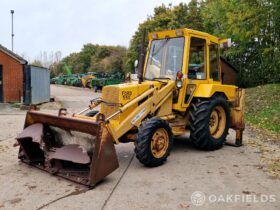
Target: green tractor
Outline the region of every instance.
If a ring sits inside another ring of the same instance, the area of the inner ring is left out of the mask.
[[[71,74],[73,75],[68,75],[68,76],[66,80],[66,85],[73,86],[74,86],[75,82],[76,84],[79,79],[79,75],[77,74]]]
[[[66,83],[66,80],[68,76],[69,75],[63,75],[59,76],[56,82],[56,84],[63,85],[67,84]]]
[[[74,74],[70,82],[71,87],[72,86],[77,86],[75,85],[79,82],[80,78],[79,74],[75,74],[75,76]]]
[[[56,77],[51,78],[50,83],[51,84],[57,84],[57,82],[59,78],[58,76]]]
[[[84,74],[78,74],[77,77],[73,82],[73,86],[78,87],[82,87],[83,86],[82,82],[82,78],[86,75]]]
[[[90,84],[90,88],[93,88],[95,92],[101,91],[103,87],[109,85],[119,84],[124,82],[124,75],[122,73],[118,72],[117,73],[110,75],[112,74],[108,74],[100,75],[100,77],[95,78],[91,79]]]

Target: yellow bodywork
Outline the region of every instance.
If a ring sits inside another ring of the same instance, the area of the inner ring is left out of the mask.
[[[235,94],[237,87],[230,85],[222,85],[221,81],[214,81],[210,77],[210,69],[209,71],[210,61],[209,56],[205,56],[206,64],[206,68],[207,78],[204,80],[192,80],[187,78],[188,68],[189,62],[188,57],[189,59],[190,39],[193,37],[202,38],[206,40],[206,51],[209,52],[209,47],[210,43],[223,44],[227,39],[220,39],[210,34],[190,29],[182,28],[184,29],[170,30],[159,32],[153,32],[148,34],[149,40],[149,48],[150,48],[152,40],[157,39],[171,38],[180,37],[185,37],[184,56],[182,67],[182,72],[184,76],[183,81],[183,86],[181,89],[184,91],[180,91],[178,98],[178,102],[173,105],[173,109],[183,112],[189,107],[192,97],[198,97],[209,98],[216,92],[221,92],[225,94],[230,101],[235,101]],[[187,87],[190,83],[195,86],[195,90],[192,95],[190,99],[187,104],[184,100],[187,91]],[[148,56],[146,56],[145,67],[147,64]],[[219,71],[221,76],[221,67],[219,64]]]
[[[193,97],[210,98],[216,93],[221,92],[219,93],[224,93],[227,98],[230,101],[235,101],[236,87],[231,85],[212,84],[200,84],[194,93]]]
[[[105,86],[102,91],[102,101],[100,113],[106,116],[104,118],[108,118],[116,112],[120,111],[120,113],[109,120],[108,127],[115,141],[118,143],[118,139],[127,132],[135,127],[135,128],[139,127],[142,121],[149,115],[153,115],[161,117],[171,115],[172,113],[172,91],[174,87],[174,81],[168,81],[166,85],[164,85],[159,82],[146,81],[140,84],[136,82],[122,84],[109,86]],[[170,105],[166,107],[165,104]]]
[[[176,30],[169,30],[161,32],[149,33],[149,50],[153,39],[162,39],[176,37],[184,37],[184,53],[182,65],[182,87],[179,89],[176,88],[176,81],[171,79],[161,79],[161,81],[151,81],[145,80],[141,83],[135,82],[131,82],[117,85],[105,86],[102,91],[102,99],[100,113],[104,115],[106,120],[106,124],[115,142],[118,143],[121,137],[130,132],[137,129],[146,118],[155,116],[160,117],[171,122],[172,129],[175,135],[179,135],[185,132],[187,121],[187,112],[194,98],[211,98],[215,93],[223,94],[227,99],[230,105],[231,111],[231,120],[235,128],[242,130],[245,125],[237,126],[242,121],[244,114],[244,106],[239,106],[244,102],[238,103],[236,101],[244,100],[244,97],[240,98],[240,94],[245,94],[238,87],[231,85],[224,85],[219,81],[215,81],[210,78],[210,63],[209,56],[205,56],[206,68],[205,66],[206,78],[201,80],[193,79],[189,79],[187,75],[188,73],[190,42],[191,37],[196,37],[206,39],[206,52],[209,52],[209,43],[223,44],[225,41],[209,34],[189,29],[180,29]],[[143,73],[145,74],[149,53],[147,52]],[[173,102],[175,89],[178,92],[177,99]],[[219,75],[221,75],[221,68],[220,63],[218,65]],[[76,115],[76,117],[85,118],[82,116]],[[177,122],[172,124],[173,121]]]

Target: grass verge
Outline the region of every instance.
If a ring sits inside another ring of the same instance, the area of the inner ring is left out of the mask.
[[[260,128],[263,128],[278,134],[280,134],[280,84],[267,84],[269,85],[259,86],[255,87],[246,89],[246,113],[245,117],[246,121]]]

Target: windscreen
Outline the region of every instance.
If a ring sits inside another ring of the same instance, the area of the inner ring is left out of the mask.
[[[176,38],[172,38],[157,40],[153,40],[150,48],[148,60],[145,73],[145,78],[147,79],[166,78],[175,79],[178,71],[182,71],[182,67],[184,47],[184,37],[180,37]]]

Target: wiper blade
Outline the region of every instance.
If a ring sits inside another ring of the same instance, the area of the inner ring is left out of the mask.
[[[156,77],[158,78],[154,78],[151,80],[172,80],[168,77]]]
[[[160,77],[152,78],[148,78],[144,77],[144,79],[149,81],[162,80],[172,80],[168,77]]]
[[[144,77],[144,80],[153,81],[153,79]]]
[[[160,77],[158,78],[151,78],[153,79],[148,78],[144,78],[144,80],[151,81],[155,81],[159,82],[163,84],[167,84],[169,82],[163,81],[161,80],[170,80],[170,78]]]

